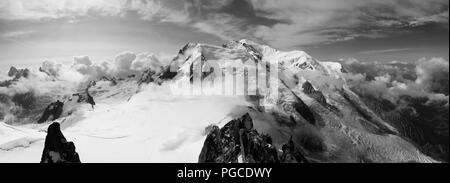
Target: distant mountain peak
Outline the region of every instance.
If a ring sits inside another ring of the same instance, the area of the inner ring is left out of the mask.
[[[13,79],[18,79],[23,77],[27,78],[29,76],[30,72],[27,68],[23,69],[17,69],[16,67],[12,66],[11,66],[9,71],[8,74],[9,77],[13,77]]]

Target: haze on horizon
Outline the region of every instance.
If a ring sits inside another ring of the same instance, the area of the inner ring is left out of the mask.
[[[272,0],[0,0],[0,67],[2,71],[11,65],[20,65],[39,64],[46,59],[56,61],[71,61],[72,56],[87,55],[96,60],[106,60],[123,51],[144,52],[167,54],[174,54],[188,42],[201,42],[219,45],[227,41],[245,38],[283,50],[303,50],[319,60],[335,60],[353,58],[364,61],[401,61],[414,62],[421,58],[441,57],[448,60],[449,56],[449,0],[443,0]]]

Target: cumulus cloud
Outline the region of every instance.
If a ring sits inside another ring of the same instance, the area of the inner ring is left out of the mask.
[[[80,64],[89,66],[92,65],[92,61],[90,60],[88,56],[76,56],[78,57],[74,57],[75,64]]]
[[[149,68],[157,72],[162,71],[163,63],[164,62],[168,63],[166,62],[168,61],[161,61],[161,59],[157,56],[153,54],[145,53],[141,53],[137,55],[135,60],[132,62],[130,70],[131,69],[137,71],[143,71]],[[163,59],[167,59],[165,58],[161,58]]]
[[[71,67],[72,70],[76,71],[82,75],[83,77],[82,81],[83,80],[92,80],[96,78],[98,78],[102,76],[108,76],[109,74],[109,67],[107,63],[105,63],[97,64],[90,61],[89,57],[85,56],[81,57],[74,57],[74,62]]]
[[[449,85],[448,87],[449,79],[449,62],[442,58],[433,58],[429,60],[423,59],[422,58],[419,62],[416,68],[417,78],[416,83],[423,86],[425,88],[430,92],[441,93],[448,95],[449,91]]]
[[[142,53],[136,54],[132,52],[127,51],[119,54],[115,57],[110,74],[116,76],[120,77],[124,77],[128,76],[132,74],[140,74],[147,69],[151,69],[156,72],[159,72],[163,70],[163,63],[168,63],[168,56],[164,56],[147,53]]]
[[[430,1],[410,0],[404,1],[398,0],[390,1],[369,0],[365,1],[357,0],[307,0],[303,1],[291,0],[272,1],[268,0],[251,0],[238,2],[234,1],[207,1],[197,0],[195,1],[187,1],[185,6],[193,26],[204,32],[215,35],[223,39],[238,39],[242,37],[255,38],[279,48],[289,48],[301,45],[309,45],[321,43],[330,43],[340,41],[346,41],[362,37],[369,38],[379,38],[406,31],[405,28],[435,23],[448,27],[448,0],[434,0]],[[228,11],[232,6],[236,11]]]
[[[40,68],[30,68],[29,71],[30,71],[27,77],[22,77],[8,85],[0,87],[0,94],[5,94],[9,96],[13,96],[17,94],[22,94],[30,92],[34,93],[36,95],[48,95],[46,94],[64,95],[69,94],[66,92],[72,91],[76,88],[76,84],[80,82],[83,77],[81,74],[67,67],[49,61],[45,61]]]
[[[77,71],[79,73],[84,77],[84,81],[97,79],[103,76],[109,77],[113,77],[124,78],[134,74],[135,75],[140,75],[144,70],[151,69],[156,72],[162,71],[163,66],[168,63],[172,56],[166,55],[161,55],[146,53],[142,53],[136,54],[130,51],[126,51],[116,55],[112,62],[106,61],[97,63],[92,61],[88,56],[82,56],[74,57],[74,62],[70,67],[73,71]]]
[[[44,72],[49,75],[57,77],[59,74],[61,70],[62,65],[54,62],[48,61],[44,61],[39,69],[40,71]]]
[[[254,38],[279,48],[290,48],[298,46],[346,41],[362,37],[369,38],[380,38],[401,32],[405,32],[405,28],[435,23],[448,27],[448,0],[433,0],[429,1],[411,0],[404,1],[400,0],[367,0],[363,1],[359,0],[282,0],[278,1],[264,0],[254,0],[242,1],[238,5],[237,1],[198,1],[191,1],[189,14],[195,22],[194,26],[207,33],[215,35],[224,39],[239,39],[244,35],[249,38]],[[234,7],[235,11],[225,11],[230,7]],[[219,13],[227,12],[222,16],[213,16]]]
[[[353,73],[362,74],[365,80],[374,80],[378,76],[389,74],[394,80],[402,82],[406,80],[415,80],[417,77],[415,70],[416,65],[413,61],[412,63],[395,61],[389,62],[380,62],[376,61],[372,62],[362,62],[354,58],[350,58],[344,59],[339,60],[343,63],[343,67],[347,70]],[[353,75],[349,77],[354,77]]]
[[[135,54],[131,52],[123,52],[116,56],[114,60],[115,71],[119,73],[128,73],[131,68],[132,63],[136,58],[136,54]]]
[[[349,72],[345,76],[350,86],[360,94],[369,95],[390,101],[395,104],[399,103],[403,96],[418,97],[424,97],[433,100],[446,101],[448,104],[448,84],[449,76],[448,61],[442,58],[434,58],[430,59],[421,59],[415,63],[391,62],[386,63],[372,62],[371,63],[358,61],[355,59],[351,59],[342,62]]]

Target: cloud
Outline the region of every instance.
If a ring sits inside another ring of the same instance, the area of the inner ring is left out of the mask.
[[[395,104],[399,102],[403,96],[418,97],[424,97],[433,100],[442,100],[448,103],[449,97],[448,98],[449,77],[448,60],[441,58],[424,59],[419,60],[417,63],[403,63],[399,62],[381,63],[372,63],[362,62],[352,59],[343,62],[344,66],[350,72],[344,75],[350,86],[359,93],[390,101]]]
[[[371,62],[363,62],[358,60],[354,58],[350,58],[346,59],[339,60],[343,63],[343,67],[350,72],[354,74],[361,74],[364,80],[371,81],[375,79],[375,77],[382,76],[387,74],[391,76],[395,80],[403,82],[407,80],[414,81],[417,77],[415,70],[416,65],[413,63],[407,63],[394,61],[390,62],[377,62],[379,61]]]
[[[132,0],[125,3],[125,11],[134,11],[138,13],[141,17],[141,19],[150,21],[155,20],[162,22],[167,22],[178,23],[182,24],[190,21],[189,15],[187,13],[184,8],[178,7],[171,7],[175,4],[183,4],[182,2],[171,0],[162,1],[156,0],[148,0],[144,1],[136,0]]]
[[[215,14],[208,17],[208,18],[204,19],[193,24],[193,28],[194,27],[203,32],[217,36],[224,40],[232,40],[246,38],[250,38],[251,34],[240,29],[241,27],[247,23],[243,20],[239,19],[226,14]]]
[[[151,69],[156,72],[162,71],[164,65],[169,63],[169,62],[173,56],[147,53],[146,52],[137,54],[130,51],[125,51],[120,53],[115,56],[112,62],[105,61],[98,63],[91,61],[88,56],[82,56],[74,57],[74,61],[72,65],[71,64],[71,69],[76,71],[80,73],[85,77],[84,79],[85,81],[98,79],[103,76],[125,78],[131,75],[139,75],[148,69]]]
[[[77,80],[81,81],[79,82],[93,80],[100,77],[105,76],[109,76],[110,64],[103,62],[99,64],[92,62],[88,56],[77,56],[79,57],[74,57],[74,61],[72,65],[70,66],[70,70],[73,70],[77,72],[83,76],[83,78]]]
[[[107,16],[120,15],[123,6],[125,1],[117,0],[0,0],[0,19],[15,20],[30,20],[48,19],[67,18],[86,15],[91,12],[96,12],[102,15]]]
[[[431,23],[443,24],[448,26],[448,0],[433,0],[425,2],[417,0],[363,0],[285,0],[273,1],[269,0],[213,1],[192,0],[186,2],[185,8],[191,20],[189,24],[201,31],[221,38],[225,40],[246,38],[259,40],[278,48],[289,48],[307,45],[325,44],[362,38],[381,38],[401,33],[406,33],[410,27],[425,25]]]
[[[442,93],[448,95],[449,93],[449,61],[442,58],[433,58],[429,60],[423,59],[419,60],[416,68],[417,78],[416,83],[422,86],[430,92],[438,93]]]
[[[57,19],[66,19],[72,22],[84,17],[107,16],[137,18],[141,20],[156,22],[168,22],[192,28],[205,33],[213,35],[225,40],[245,38],[252,39],[266,43],[277,48],[284,49],[310,45],[327,44],[361,38],[381,38],[406,33],[413,27],[428,25],[432,23],[442,25],[448,29],[448,0],[302,0],[280,0],[276,1],[268,0],[187,0],[183,1],[173,0],[0,0],[0,20],[34,20],[39,21]]]
[[[430,15],[431,16],[420,17],[415,20],[411,21],[410,24],[412,26],[419,26],[424,25],[428,23],[443,23],[447,24],[447,28],[448,28],[449,18],[449,10],[446,11],[441,13]]]
[[[355,92],[365,104],[384,120],[397,128],[403,136],[410,139],[416,143],[424,153],[438,159],[448,161],[448,127],[449,121],[448,117],[449,103],[448,87],[449,85],[449,65],[448,60],[441,58],[435,58],[427,59],[423,58],[415,62],[400,62],[396,61],[385,63],[369,63],[352,59],[342,62],[348,70],[344,75],[351,90]],[[406,73],[412,75],[412,77],[398,77]],[[367,77],[368,73],[374,77]]]
[[[44,61],[40,67],[39,66],[39,71],[41,71],[37,74],[41,74],[40,72],[44,73],[51,77],[57,78],[62,77],[62,80],[66,80],[76,82],[80,80],[81,74],[77,73],[76,72],[76,76],[72,75],[75,73],[73,73],[74,71],[69,69],[65,67],[61,64],[56,63],[51,61]],[[63,77],[66,76],[69,75],[69,77]]]
[[[13,32],[8,32],[1,34],[1,37],[8,40],[12,40],[22,38],[29,36],[35,32],[33,31],[11,31]]]
[[[157,55],[148,53],[144,53],[136,54],[130,51],[126,51],[117,55],[114,59],[114,64],[112,65],[110,75],[121,77],[125,77],[134,74],[140,74],[144,71],[148,69],[152,69],[153,71],[158,72],[163,70],[163,66],[162,62],[167,63],[169,61],[160,61],[166,59]]]
[[[74,57],[75,64],[80,64],[89,66],[92,65],[92,61],[90,60],[88,56],[76,56],[78,57]]]
[[[394,49],[390,49],[376,50],[371,50],[359,52],[361,54],[373,54],[386,53],[399,52],[408,51],[412,49],[413,48],[398,48]]]

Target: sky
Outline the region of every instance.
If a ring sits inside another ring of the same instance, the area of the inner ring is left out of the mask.
[[[443,0],[0,0],[0,68],[12,65],[20,65],[40,64],[43,60],[62,61],[70,61],[73,56],[88,55],[93,60],[107,60],[124,51],[157,53],[162,54],[176,54],[187,42],[199,42],[220,45],[231,40],[248,39],[285,51],[294,50],[303,50],[319,60],[330,61],[351,58],[369,62],[378,61],[416,61],[421,58],[443,57],[448,60],[449,51],[449,0]]]

